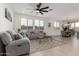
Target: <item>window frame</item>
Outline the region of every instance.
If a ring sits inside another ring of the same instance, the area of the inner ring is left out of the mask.
[[[32,29],[32,30],[38,30],[39,28],[40,30],[44,30],[44,25],[45,23],[44,23],[44,20],[40,20],[40,19],[27,19],[27,18],[24,18],[28,20],[26,22],[27,23],[27,26],[25,26],[26,28],[24,28],[29,30],[29,29]],[[28,21],[30,20],[32,20],[32,25],[31,26],[28,25],[29,22]],[[42,26],[40,26],[41,25],[41,21],[43,21],[43,25]],[[37,24],[35,24],[35,21],[39,22]],[[21,22],[23,17],[21,18]],[[22,28],[22,25],[21,25],[21,28]],[[38,21],[37,20],[38,20]],[[38,25],[37,25],[38,24]]]

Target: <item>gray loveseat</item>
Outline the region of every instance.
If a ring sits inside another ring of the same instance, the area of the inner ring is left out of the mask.
[[[8,31],[1,33],[0,34],[0,55],[4,54],[4,53],[9,56],[14,56],[21,55],[25,55],[26,53],[26,55],[30,53],[30,42],[28,38],[26,37],[22,37],[19,33],[20,38],[16,40],[15,39],[13,35],[15,35],[10,31],[6,32]]]

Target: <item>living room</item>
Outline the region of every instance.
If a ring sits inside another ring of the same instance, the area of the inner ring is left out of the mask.
[[[3,28],[0,28],[0,36],[1,40],[0,45],[0,55],[11,56],[16,56],[21,55],[28,56],[26,55],[33,56],[58,56],[63,55],[61,56],[66,55],[64,56],[69,55],[67,56],[74,55],[79,55],[78,51],[79,45],[78,40],[79,42],[78,38],[79,34],[79,21],[78,23],[79,19],[79,11],[78,13],[79,9],[79,3],[74,3],[76,4],[70,3],[0,3],[0,26]],[[67,50],[71,50],[70,52]],[[73,49],[70,48],[72,47]]]

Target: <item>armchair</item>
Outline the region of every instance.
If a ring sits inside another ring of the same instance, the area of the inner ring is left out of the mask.
[[[10,34],[12,33],[8,34],[10,33],[7,32],[3,32],[5,33],[1,33],[0,36],[2,41],[5,46],[4,49],[5,47],[6,55],[8,56],[12,56],[21,55],[25,55],[26,53],[26,55],[30,53],[30,42],[28,38],[26,37],[16,40],[12,40],[12,38]],[[13,35],[14,34],[12,34],[12,35]],[[5,45],[5,43],[6,43],[6,44]]]

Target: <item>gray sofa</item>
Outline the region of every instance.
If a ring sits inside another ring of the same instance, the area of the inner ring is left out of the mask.
[[[26,37],[22,37],[19,33],[19,36],[20,38],[16,40],[14,37],[14,34],[10,31],[6,32],[0,33],[0,55],[2,55],[6,54],[8,56],[14,56],[25,55],[26,53],[26,55],[30,53],[30,42],[28,38]]]
[[[27,31],[26,34],[27,35],[29,39],[35,39],[40,38],[38,39],[43,38],[44,38],[45,34],[45,32],[37,30],[33,30],[35,31]]]

